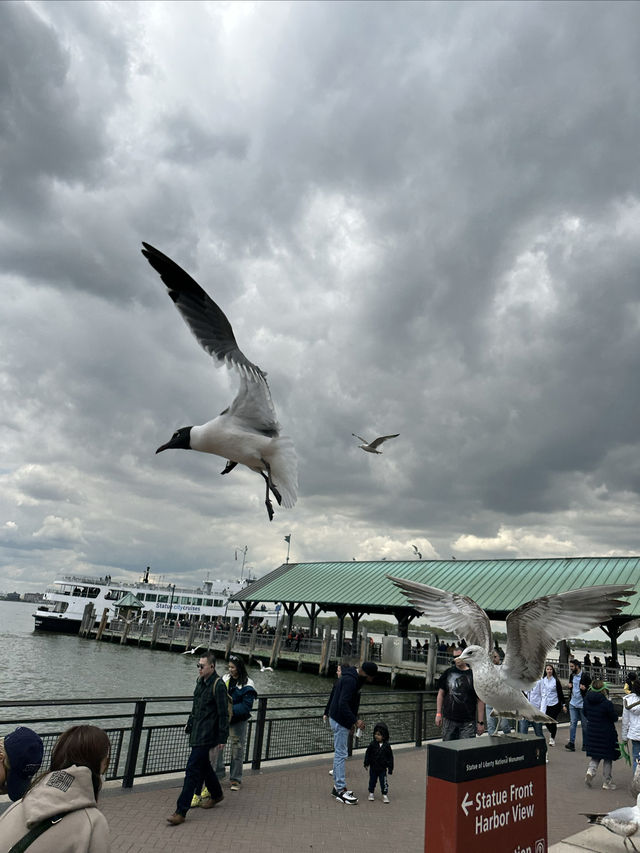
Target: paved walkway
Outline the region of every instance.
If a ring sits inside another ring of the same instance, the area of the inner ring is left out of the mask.
[[[377,793],[375,802],[366,801],[367,776],[360,757],[347,762],[347,782],[360,796],[360,804],[354,807],[338,804],[330,795],[332,779],[328,772],[332,762],[330,756],[266,767],[260,772],[245,771],[244,786],[238,794],[225,789],[225,800],[213,810],[191,809],[184,825],[170,828],[164,819],[173,813],[181,784],[181,776],[152,783],[138,783],[130,790],[110,786],[102,793],[100,802],[111,829],[112,853],[190,853],[218,853],[223,847],[236,853],[304,853],[341,853],[369,853],[379,849],[418,853],[424,851],[424,818],[426,783],[426,747],[395,749],[396,771],[389,779],[391,804],[385,806]],[[588,790],[583,783],[586,764],[584,753],[564,750],[568,729],[560,727],[557,747],[551,748],[548,769],[548,837],[551,853],[624,853],[622,839],[599,827],[589,827],[581,812],[604,812],[633,802],[627,788],[632,772],[621,760],[614,764],[614,776],[619,786],[616,791],[605,791],[599,786]],[[470,853],[500,853],[478,849]]]

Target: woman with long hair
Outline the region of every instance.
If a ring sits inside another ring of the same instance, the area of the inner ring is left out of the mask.
[[[39,853],[109,853],[109,833],[106,819],[96,806],[101,784],[101,776],[107,771],[110,755],[110,742],[105,732],[95,726],[79,725],[69,729],[60,736],[53,748],[49,770],[36,778],[23,798],[8,808],[0,818],[0,836],[5,851],[29,835],[34,838],[33,850]]]
[[[561,683],[557,676],[554,665],[548,664],[545,667],[545,672],[540,682],[541,688],[542,700],[540,710],[557,721],[559,714],[563,708],[566,712],[566,707],[564,695]],[[550,734],[549,745],[554,747],[557,730],[557,723],[548,723],[547,728]]]
[[[223,676],[227,689],[231,708],[230,713],[229,741],[231,748],[230,773],[230,790],[239,791],[241,787],[245,746],[248,726],[252,708],[257,695],[254,683],[248,675],[245,664],[243,659],[235,655],[229,655],[228,673]],[[217,757],[216,773],[221,779],[225,776],[224,753],[220,750]]]

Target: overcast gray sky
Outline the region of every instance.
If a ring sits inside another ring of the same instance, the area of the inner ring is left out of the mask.
[[[283,562],[291,532],[291,560],[411,559],[415,543],[426,558],[637,554],[640,523],[639,377],[640,369],[640,3],[14,2],[0,3],[0,271],[3,297],[0,315],[0,589],[38,589],[62,570],[135,578],[147,565],[173,582],[237,576],[234,549],[248,545],[247,563],[261,575]],[[139,252],[142,239],[158,247],[192,274],[227,313],[245,355],[267,371],[278,416],[298,451],[300,491],[297,507],[267,519],[261,478],[245,469],[220,478],[224,460],[204,454],[154,451],[180,426],[204,422],[227,406],[236,392],[236,374],[216,367],[185,327],[158,277]],[[400,432],[379,457],[359,451],[352,432],[369,437]]]

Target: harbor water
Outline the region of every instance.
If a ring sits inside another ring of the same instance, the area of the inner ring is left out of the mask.
[[[3,700],[74,698],[98,698],[191,695],[197,675],[197,656],[82,639],[78,636],[33,631],[35,605],[29,603],[0,601],[0,641],[3,653],[0,659],[0,671]],[[312,674],[280,670],[264,673],[256,666],[249,666],[249,673],[259,693],[300,693],[330,691],[332,681]]]

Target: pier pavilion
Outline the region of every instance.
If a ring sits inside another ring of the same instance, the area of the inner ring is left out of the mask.
[[[493,620],[504,620],[509,612],[529,600],[571,589],[609,584],[626,584],[640,590],[640,556],[619,557],[587,557],[520,559],[375,561],[285,563],[232,597],[242,608],[247,619],[259,604],[268,602],[281,603],[290,630],[295,614],[302,608],[310,620],[312,633],[320,613],[335,613],[339,619],[338,648],[342,646],[345,616],[352,618],[354,636],[361,616],[376,614],[392,616],[396,619],[398,636],[407,636],[410,623],[420,615],[387,577],[394,576],[464,594],[476,601]],[[621,615],[601,626],[611,641],[612,658],[617,661],[617,640],[628,622],[640,618],[640,596],[635,595]]]

